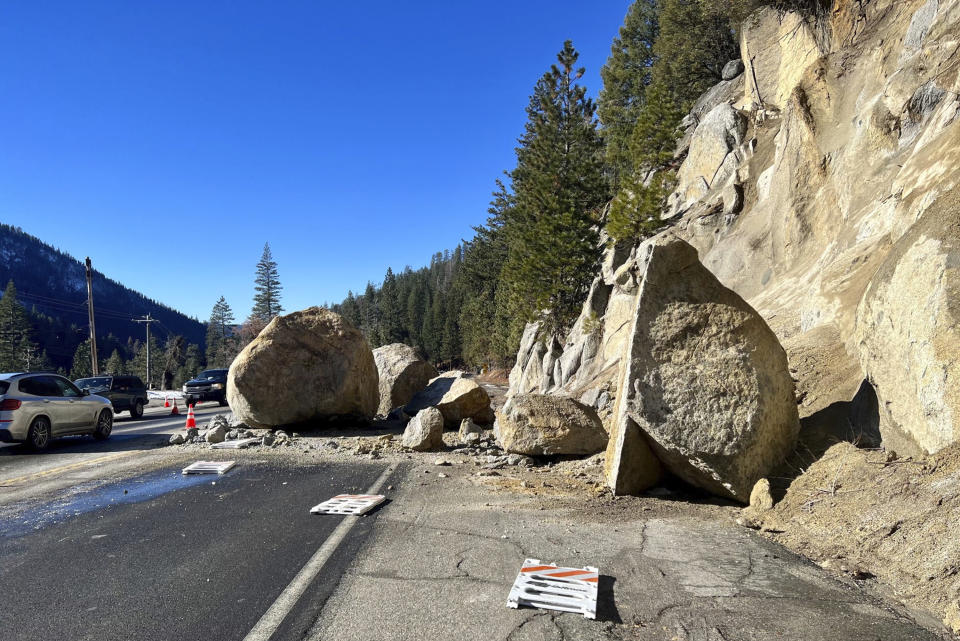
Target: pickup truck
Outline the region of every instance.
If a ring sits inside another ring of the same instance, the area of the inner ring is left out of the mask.
[[[110,400],[114,413],[129,411],[132,418],[138,419],[142,417],[144,408],[148,404],[147,391],[142,381],[137,376],[123,375],[114,376],[98,376],[79,379],[73,382],[81,389]]]
[[[183,391],[188,405],[206,401],[216,401],[222,406],[227,406],[226,394],[227,378],[228,369],[210,369],[202,372],[183,386]]]

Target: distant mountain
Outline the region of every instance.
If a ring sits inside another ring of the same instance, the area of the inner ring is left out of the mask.
[[[0,223],[0,290],[11,278],[15,282],[20,302],[32,312],[38,341],[56,365],[68,368],[76,346],[88,336],[87,297],[84,263],[13,226]],[[94,270],[93,293],[98,343],[101,358],[107,358],[113,348],[144,340],[144,326],[131,321],[148,313],[159,321],[150,327],[161,346],[170,335],[183,335],[188,343],[194,343],[203,348],[206,328],[204,324],[123,285]]]

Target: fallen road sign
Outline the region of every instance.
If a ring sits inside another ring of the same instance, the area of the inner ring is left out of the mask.
[[[260,438],[248,438],[244,439],[225,441],[211,445],[211,449],[242,449],[254,444],[262,442]]]
[[[361,515],[368,512],[378,505],[384,502],[386,498],[384,495],[355,495],[344,494],[338,495],[311,508],[310,512],[314,514],[330,514]]]
[[[183,474],[223,474],[229,470],[235,465],[235,461],[216,462],[198,461],[181,470]]]
[[[589,619],[596,619],[596,610],[599,570],[594,567],[575,568],[559,567],[554,564],[542,564],[538,559],[526,559],[510,592],[507,605],[512,608],[518,608],[522,605],[538,608],[567,612],[579,613]]]

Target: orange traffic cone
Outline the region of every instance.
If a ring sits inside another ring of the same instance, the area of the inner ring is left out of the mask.
[[[177,401],[176,396],[173,400],[173,402],[172,409],[170,413],[171,416],[179,415],[180,413],[177,405]]]
[[[188,430],[197,428],[194,413],[194,408],[192,404],[188,406],[188,411],[185,429]]]
[[[164,406],[165,408],[169,408],[170,406],[170,401],[168,396],[165,396],[165,401]]]

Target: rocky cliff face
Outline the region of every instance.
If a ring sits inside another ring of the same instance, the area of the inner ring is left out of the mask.
[[[878,430],[887,446],[907,454],[930,454],[960,439],[960,44],[960,0],[839,0],[821,23],[765,9],[745,24],[740,48],[745,72],[707,92],[684,123],[689,128],[677,152],[685,157],[666,213],[671,225],[650,243],[677,236],[696,248],[702,264],[758,311],[783,345],[797,385],[804,430],[825,422],[867,438]],[[538,337],[534,325],[527,328],[511,378],[511,392],[571,395],[596,408],[609,431],[639,287],[638,257],[645,248],[609,247],[578,321],[566,337]]]

